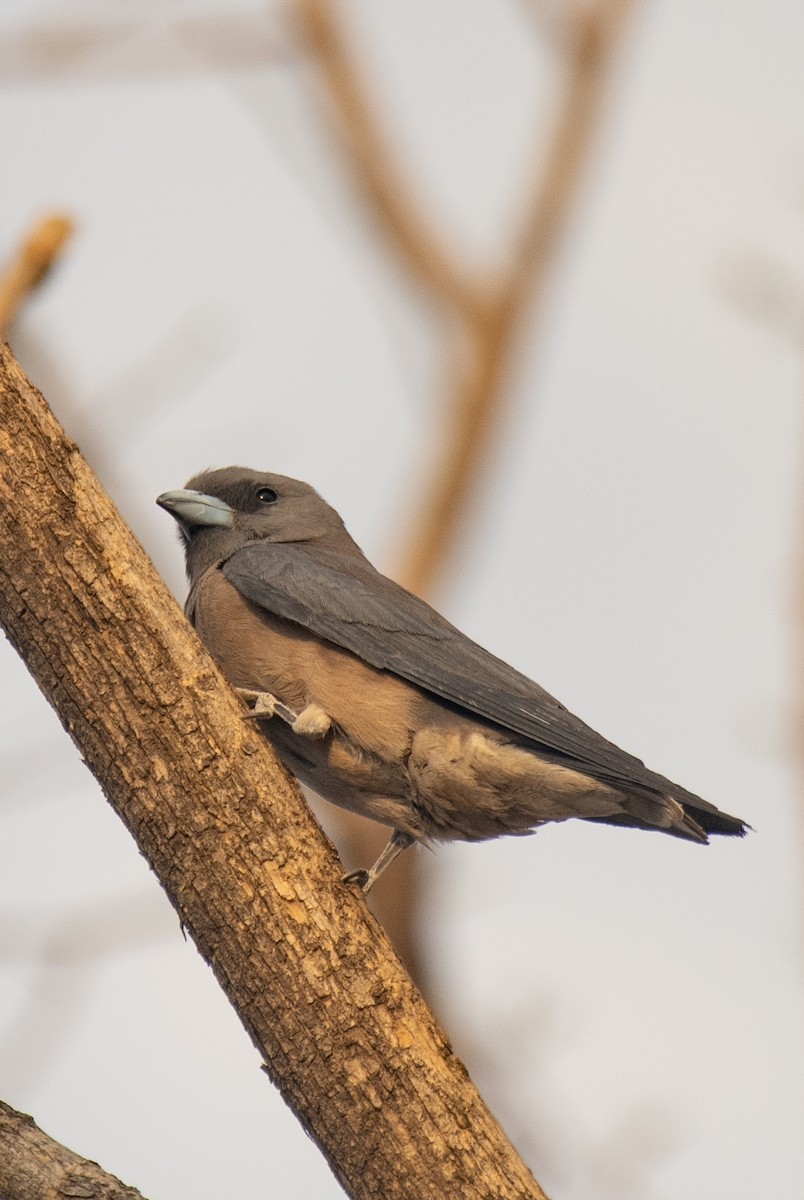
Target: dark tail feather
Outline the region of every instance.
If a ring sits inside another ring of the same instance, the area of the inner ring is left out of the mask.
[[[753,828],[742,820],[724,813],[716,809],[705,809],[691,808],[695,819],[708,834],[743,837]],[[685,805],[685,808],[693,807]]]
[[[683,808],[686,819],[690,820],[702,833],[722,836],[744,836],[752,829],[745,821],[725,813],[691,793],[679,789],[673,793],[673,799]]]
[[[692,794],[679,790],[680,796],[633,793],[623,798],[623,812],[600,818],[586,818],[603,823],[653,829],[678,837],[704,844],[708,842],[708,835],[743,836],[751,829],[744,821],[723,812]]]

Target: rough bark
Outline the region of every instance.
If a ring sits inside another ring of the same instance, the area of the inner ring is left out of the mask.
[[[339,865],[294,784],[252,726],[142,550],[87,466],[5,347],[0,357],[0,621],[171,898],[183,924],[227,993],[265,1063],[266,1070],[352,1197],[467,1199],[544,1197],[486,1107],[359,894],[339,882]]]
[[[40,1130],[31,1117],[17,1111],[0,1101],[0,1197],[4,1200],[67,1200],[74,1197],[83,1200],[143,1200],[140,1192],[123,1184],[93,1162],[83,1158],[54,1140]]]

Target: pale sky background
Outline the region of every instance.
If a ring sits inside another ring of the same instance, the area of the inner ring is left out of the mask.
[[[802,779],[796,772],[795,586],[801,560],[802,342],[804,299],[804,9],[799,0],[651,0],[637,4],[617,57],[598,136],[538,329],[525,330],[500,430],[438,606],[469,634],[534,677],[606,736],[755,827],[748,839],[698,847],[633,831],[565,825],[528,838],[439,849],[427,858],[427,945],[442,1018],[472,1074],[553,1200],[735,1200],[802,1195],[804,1107],[802,1015]],[[238,463],[304,477],[332,501],[375,564],[391,570],[418,506],[443,366],[429,317],[357,200],[322,117],[313,75],[287,18],[270,3],[1,2],[0,257],[44,209],[67,210],[79,227],[63,266],[18,321],[11,342],[178,595],[185,591],[174,526],[152,499],[205,466]],[[322,1159],[259,1068],[259,1059],[135,848],[12,650],[0,647],[0,1098],[33,1114],[42,1128],[157,1200],[304,1200],[342,1195]],[[503,250],[560,81],[560,56],[542,34],[534,3],[360,0],[346,7],[389,136],[418,197],[465,260],[483,264]],[[265,32],[274,60],[227,66],[225,44],[187,22],[227,19]],[[59,56],[79,25],[95,33],[97,49]]]

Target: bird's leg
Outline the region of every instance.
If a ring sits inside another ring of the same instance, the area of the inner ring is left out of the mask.
[[[237,688],[235,692],[247,701],[253,702],[253,707],[244,715],[244,719],[267,719],[277,716],[291,726],[295,733],[308,736],[322,737],[331,729],[332,721],[328,714],[317,704],[309,703],[298,713],[279,700],[272,693]]]
[[[399,829],[395,829],[389,841],[376,861],[370,869],[358,869],[343,876],[343,883],[355,883],[360,886],[364,894],[368,893],[384,870],[407,848],[416,840],[413,836]]]
[[[245,700],[253,703],[253,707],[243,715],[243,719],[265,720],[276,716],[293,727],[300,715],[280,701],[270,693],[247,689],[235,688],[236,693]]]

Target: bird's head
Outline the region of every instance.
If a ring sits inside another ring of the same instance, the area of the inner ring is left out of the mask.
[[[178,523],[185,548],[188,576],[193,582],[209,567],[228,558],[237,550],[254,541],[283,542],[313,542],[328,548],[354,552],[359,550],[347,532],[339,515],[308,484],[285,476],[236,467],[204,471],[193,477],[183,489],[162,493],[155,502],[172,515]]]

